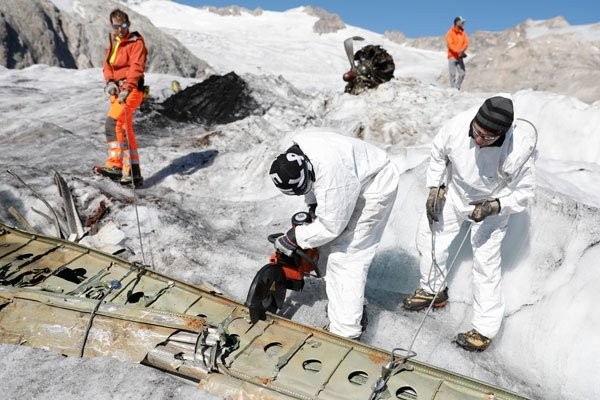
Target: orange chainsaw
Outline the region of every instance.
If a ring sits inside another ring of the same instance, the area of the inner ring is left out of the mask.
[[[297,248],[290,257],[276,250],[269,258],[269,263],[263,266],[256,274],[250,286],[245,305],[249,308],[251,323],[266,319],[266,312],[276,313],[283,306],[287,290],[302,291],[304,284],[304,276],[322,277],[317,265],[319,254],[317,249],[308,249],[304,250]],[[308,212],[298,212],[291,217],[292,227],[312,223],[312,218]],[[282,233],[268,235],[269,242],[273,243]]]

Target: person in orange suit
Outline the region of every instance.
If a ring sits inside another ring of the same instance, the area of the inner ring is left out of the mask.
[[[465,69],[464,58],[467,57],[466,51],[468,47],[468,38],[467,34],[464,30],[464,24],[466,21],[463,17],[459,16],[454,19],[454,24],[448,31],[445,36],[447,45],[447,53],[449,69],[449,79],[451,87],[460,90],[465,74]]]
[[[137,188],[143,185],[136,139],[133,126],[133,113],[142,104],[144,93],[144,75],[147,52],[143,37],[136,31],[130,32],[130,21],[128,15],[120,9],[116,9],[111,12],[109,17],[112,29],[110,40],[103,63],[103,73],[106,84],[105,92],[109,95],[110,105],[105,125],[105,131],[108,148],[108,157],[104,166],[94,168],[97,173],[108,177],[125,185],[132,185]]]

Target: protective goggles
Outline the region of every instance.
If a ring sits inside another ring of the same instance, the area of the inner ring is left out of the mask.
[[[487,141],[493,141],[499,138],[502,135],[490,135],[484,134],[479,130],[476,127],[474,122],[472,122],[471,127],[471,131],[473,135],[473,136],[477,136],[481,138],[482,140]]]
[[[125,29],[127,29],[129,26],[129,22],[124,22],[120,24],[111,24],[113,29],[116,30],[120,28]]]

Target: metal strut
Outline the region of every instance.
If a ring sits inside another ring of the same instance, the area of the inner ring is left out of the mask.
[[[392,350],[390,361],[383,366],[381,374],[378,380],[372,385],[372,393],[368,400],[376,400],[381,398],[380,396],[387,390],[387,383],[391,377],[404,370],[411,371],[415,368],[405,362],[409,359],[417,355],[414,351],[397,348]],[[406,356],[399,356],[396,359],[396,352],[405,352]]]
[[[43,197],[37,192],[14,172],[8,169],[7,172],[18,180],[34,194],[39,200],[41,200],[52,213],[54,218],[53,217],[53,221],[55,225],[56,233],[56,237],[62,238],[64,237],[62,233],[59,220],[58,215],[55,209],[48,203],[44,197]]]
[[[227,331],[228,325],[235,319],[240,317],[231,314],[228,318],[223,321],[216,327],[205,325],[204,329],[198,333],[195,344],[194,351],[194,362],[198,361],[197,355],[201,353],[203,365],[210,371],[216,372],[219,371],[219,360],[227,372],[228,368],[225,364],[225,358],[234,351],[238,349],[240,344],[239,339],[236,335],[230,335]]]
[[[83,338],[82,343],[80,348],[80,352],[79,357],[82,358],[84,354],[85,347],[93,321],[93,320],[99,309],[99,308],[106,297],[111,293],[113,289],[117,289],[121,288],[121,283],[117,280],[112,280],[109,282],[105,283],[106,292],[99,299],[90,315]]]

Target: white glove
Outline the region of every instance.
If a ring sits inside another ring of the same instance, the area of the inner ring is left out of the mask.
[[[106,94],[110,96],[115,95],[117,95],[118,89],[118,88],[115,82],[111,81],[107,83],[104,90]]]
[[[125,103],[128,96],[130,92],[129,90],[125,89],[126,90],[122,90],[118,95],[118,99],[120,103]]]

